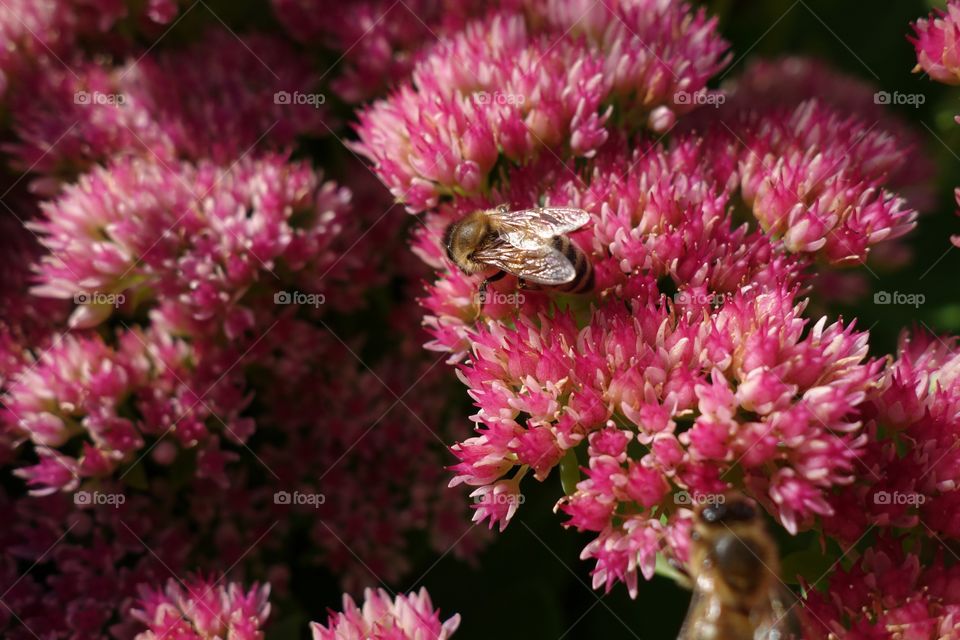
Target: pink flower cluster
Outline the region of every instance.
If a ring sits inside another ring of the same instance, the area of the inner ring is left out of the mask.
[[[956,49],[960,41],[960,3],[952,0],[947,3],[946,10],[937,10],[925,19],[918,19],[914,25],[914,36],[909,38],[916,50],[917,60],[916,72],[923,71],[936,81],[953,85],[960,84],[960,52]]]
[[[332,612],[326,626],[316,623],[311,624],[314,640],[346,640],[356,638],[375,640],[447,640],[458,628],[460,621],[459,614],[441,622],[439,612],[434,609],[429,595],[425,589],[407,595],[399,594],[392,598],[382,589],[364,591],[364,602],[360,608],[349,595],[343,595],[343,612]]]
[[[282,156],[270,155],[259,158],[244,158],[227,168],[207,163],[166,165],[150,159],[123,159],[105,167],[97,167],[44,206],[44,219],[32,225],[50,253],[41,261],[39,296],[86,300],[71,317],[73,327],[93,327],[123,307],[131,313],[158,303],[162,314],[181,331],[199,336],[220,329],[233,339],[255,326],[255,285],[267,279],[267,285],[315,288],[326,275],[343,280],[343,274],[332,272],[340,265],[335,244],[348,226],[349,191],[329,182],[306,164],[289,162]],[[285,283],[276,272],[296,274]],[[225,320],[223,327],[210,326],[210,319]]]
[[[814,528],[849,544],[858,538],[835,533],[848,519],[849,497],[872,491],[864,480],[878,464],[876,402],[891,388],[884,361],[869,357],[868,335],[847,322],[805,318],[814,265],[839,268],[863,264],[874,250],[882,260],[895,261],[894,242],[912,229],[930,190],[917,176],[916,133],[874,103],[873,90],[809,60],[788,59],[752,65],[719,94],[703,93],[704,82],[724,64],[722,42],[682,3],[659,3],[660,15],[683,15],[706,30],[677,54],[699,62],[684,86],[654,82],[633,64],[639,51],[612,41],[646,3],[626,2],[573,15],[553,4],[542,13],[512,6],[440,38],[415,66],[409,83],[360,112],[357,147],[410,212],[427,211],[413,237],[413,251],[439,273],[421,300],[433,350],[447,353],[476,406],[476,435],[451,447],[458,460],[451,483],[474,486],[474,519],[503,529],[518,510],[528,474],[542,482],[558,466],[567,492],[556,504],[569,526],[594,534],[581,556],[594,562],[594,587],[624,582],[635,597],[639,574],[652,578],[659,555],[680,563],[686,560],[692,501],[735,487],[752,495],[791,533]],[[478,278],[465,276],[447,258],[440,240],[447,225],[473,211],[504,204],[515,210],[540,205],[577,206],[591,214],[591,222],[570,237],[591,258],[596,290],[578,299],[530,289],[519,290],[513,276],[494,282],[484,302],[476,297]],[[576,63],[540,77],[536,89],[522,90],[531,45],[547,42],[542,69],[556,56],[573,55]],[[657,140],[607,111],[611,104],[624,113],[644,113],[648,127],[663,132],[677,124],[668,143]],[[577,97],[577,112],[536,112],[550,94]],[[659,89],[696,94],[684,108],[668,107]],[[534,96],[488,110],[487,96]],[[650,101],[639,103],[627,88],[636,80]],[[605,79],[583,84],[574,72],[590,77],[595,63]],[[573,35],[542,37],[561,25]],[[921,401],[919,382],[903,393]],[[794,80],[783,94],[782,75]],[[525,116],[513,130],[510,118]]]
[[[260,586],[255,585],[246,591],[237,583],[222,584],[218,581],[191,576],[186,582],[180,583],[172,579],[162,588],[143,588],[138,608],[132,612],[132,617],[145,625],[147,630],[137,635],[135,640],[159,640],[166,637],[175,640],[211,640],[215,638],[229,638],[233,640],[260,640],[264,637],[261,629],[270,612],[269,585]]]
[[[637,568],[651,578],[656,551],[661,550],[660,516],[676,512],[677,495],[707,495],[723,491],[734,478],[726,475],[736,467],[738,476],[791,531],[810,526],[815,515],[834,515],[825,497],[831,488],[852,481],[856,451],[863,444],[859,422],[850,419],[870,387],[880,364],[866,361],[866,336],[839,324],[807,326],[788,290],[736,293],[715,312],[686,313],[669,305],[601,306],[585,329],[579,330],[570,314],[535,319],[521,316],[515,329],[491,325],[476,332],[472,357],[459,371],[478,407],[479,435],[452,448],[460,460],[453,483],[495,487],[490,499],[501,490],[519,493],[518,478],[501,480],[517,466],[520,478],[529,467],[541,481],[579,443],[589,439],[586,477],[558,506],[570,519],[567,525],[599,534],[583,554],[598,561],[595,582],[611,586],[615,576],[627,582],[635,594]],[[514,515],[507,508],[482,511],[494,523]],[[634,440],[642,454],[627,455],[627,445]]]
[[[690,109],[689,103],[674,101],[677,92],[695,93],[702,90],[707,79],[725,64],[726,43],[715,33],[715,22],[681,3],[634,0],[575,12],[574,7],[542,6],[538,2],[516,10],[496,12],[437,42],[414,67],[410,81],[401,85],[394,93],[359,113],[357,150],[373,162],[382,180],[413,213],[435,207],[440,199],[482,193],[500,178],[493,170],[499,159],[520,164],[547,153],[565,157],[591,157],[608,138],[614,104],[619,108],[625,121],[637,121],[628,117],[639,113],[655,130],[668,130],[677,114]],[[552,16],[552,21],[526,19],[524,8],[533,16]],[[665,51],[666,61],[654,52]],[[576,19],[589,13],[589,21]]]

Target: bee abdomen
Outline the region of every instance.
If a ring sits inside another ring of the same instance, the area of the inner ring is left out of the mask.
[[[565,236],[556,236],[553,240],[553,245],[574,267],[576,275],[570,282],[557,286],[556,289],[567,293],[584,293],[593,289],[594,285],[594,276],[592,266],[587,255]]]

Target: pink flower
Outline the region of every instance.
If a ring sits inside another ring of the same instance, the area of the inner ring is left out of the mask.
[[[5,0],[0,7],[0,39],[8,45],[0,53],[0,94],[6,93],[11,84],[16,85],[26,76],[36,71],[36,66],[69,64],[73,62],[78,40],[93,41],[103,45],[111,42],[112,38],[108,35],[119,21],[130,16],[128,5],[120,0]],[[168,23],[178,11],[175,0],[150,0],[145,17],[136,12],[133,17],[148,24],[136,24],[146,31],[150,31],[150,23]],[[58,58],[68,60],[63,63]]]
[[[888,364],[877,388],[869,396],[865,407],[869,440],[857,463],[862,471],[855,486],[833,500],[838,517],[827,519],[826,529],[833,537],[850,542],[854,541],[871,525],[904,528],[915,527],[922,522],[921,534],[945,539],[960,537],[960,521],[953,515],[960,500],[960,475],[957,471],[960,460],[954,446],[954,426],[960,418],[960,352],[953,338],[943,339],[921,332],[905,333],[901,337],[897,359]]]
[[[808,588],[804,606],[812,614],[804,618],[808,624],[807,632],[811,638],[843,637],[858,640],[894,637],[917,639],[954,637],[960,630],[960,595],[956,586],[960,577],[956,566],[946,567],[941,549],[931,563],[922,562],[917,555],[904,552],[900,541],[884,537],[865,552],[862,558],[846,571],[838,566],[830,576],[826,592]]]
[[[119,334],[117,347],[108,346],[99,337],[67,335],[46,351],[34,365],[26,366],[14,377],[3,395],[5,428],[18,439],[30,441],[41,459],[39,464],[17,470],[17,474],[27,479],[39,496],[56,490],[73,491],[82,478],[109,476],[119,465],[132,461],[145,445],[144,436],[171,437],[188,449],[208,437],[207,419],[218,429],[223,428],[234,441],[247,438],[246,421],[238,415],[249,400],[231,394],[229,381],[214,391],[202,367],[192,372],[191,354],[185,342],[159,334],[131,330]],[[82,436],[85,445],[76,457],[62,454],[58,449],[67,447],[76,436]]]
[[[269,585],[254,585],[246,592],[241,585],[233,582],[221,585],[219,580],[192,577],[182,584],[171,578],[164,588],[142,588],[137,608],[131,614],[134,619],[140,621],[147,629],[136,636],[137,640],[157,640],[168,637],[180,640],[212,640],[216,638],[229,638],[239,640],[259,640],[263,638],[262,628],[270,612]]]
[[[505,11],[468,25],[460,32],[441,39],[414,68],[412,79],[388,97],[359,112],[357,151],[371,160],[384,183],[413,212],[433,208],[443,196],[479,195],[489,190],[493,165],[500,156],[521,164],[546,153],[567,158],[592,156],[607,139],[612,102],[621,102],[629,115],[650,116],[654,126],[669,126],[674,108],[679,113],[690,107],[676,106],[675,93],[700,91],[708,77],[724,66],[725,43],[715,35],[715,23],[681,3],[656,3],[639,0],[595,9],[583,35],[575,13],[535,6],[532,15],[555,15],[557,22],[528,22],[522,13]],[[667,62],[651,51],[670,51]]]
[[[222,317],[226,334],[233,338],[251,328],[253,305],[247,292],[266,277],[271,288],[278,279],[276,270],[297,274],[281,290],[315,291],[322,277],[341,278],[336,268],[350,265],[339,261],[333,248],[345,225],[350,194],[320,176],[303,163],[289,163],[281,156],[268,156],[261,159],[245,159],[226,169],[208,164],[171,166],[140,159],[123,160],[85,175],[77,184],[67,187],[59,198],[44,205],[45,219],[33,225],[50,253],[42,259],[37,294],[80,301],[70,323],[77,328],[96,325],[113,314],[134,311],[134,305],[159,304],[165,317],[181,332],[200,333],[222,330],[209,320]]]
[[[908,207],[903,199],[882,188],[890,173],[902,166],[902,155],[895,138],[853,117],[844,117],[811,100],[790,111],[775,112],[748,124],[743,132],[732,134],[743,147],[740,174],[742,196],[767,233],[781,238],[790,252],[816,252],[835,263],[862,262],[873,244],[902,236],[913,228],[917,213]]]
[[[948,84],[960,84],[960,52],[957,47],[960,36],[960,3],[949,1],[945,10],[936,10],[925,19],[918,19],[913,26],[915,35],[908,38],[915,47],[918,63],[914,71],[918,72],[922,70],[934,80]]]
[[[315,622],[311,624],[314,640],[346,640],[356,638],[375,640],[446,640],[457,630],[461,618],[457,614],[441,623],[439,610],[434,610],[430,597],[425,588],[421,588],[419,592],[406,595],[399,594],[393,598],[382,589],[365,589],[363,605],[359,607],[349,595],[343,595],[343,612],[331,612],[326,626]]]

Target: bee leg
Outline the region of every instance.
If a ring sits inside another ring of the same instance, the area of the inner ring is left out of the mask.
[[[480,284],[478,294],[480,303],[482,304],[486,302],[486,295],[488,284],[502,279],[507,274],[503,271],[500,271],[492,276],[483,280]]]

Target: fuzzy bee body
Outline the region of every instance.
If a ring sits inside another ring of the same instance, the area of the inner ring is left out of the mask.
[[[790,606],[794,598],[779,579],[779,557],[777,548],[753,502],[742,496],[731,493],[722,503],[699,506],[696,512],[690,550],[690,573],[694,583],[694,595],[678,640],[792,640],[801,638],[797,621]]]
[[[449,259],[468,275],[490,273],[481,286],[481,292],[487,283],[509,274],[516,276],[523,286],[546,287],[569,293],[582,293],[593,289],[593,270],[588,256],[568,238],[567,234],[585,225],[590,219],[589,214],[578,208],[548,207],[511,211],[504,205],[494,209],[476,211],[449,225],[444,236],[444,245]]]

